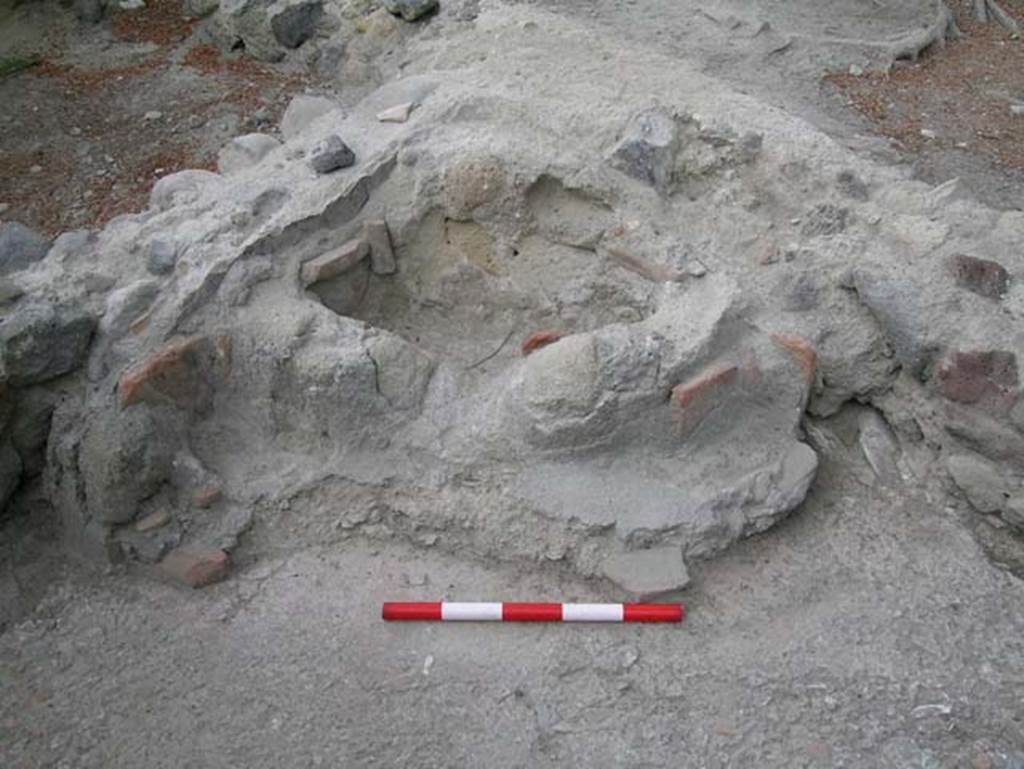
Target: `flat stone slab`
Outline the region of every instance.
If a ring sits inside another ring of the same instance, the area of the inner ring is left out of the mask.
[[[604,564],[603,571],[606,577],[624,590],[643,600],[685,588],[689,582],[689,576],[683,559],[681,547],[667,546],[638,551],[624,552],[610,556]]]
[[[377,114],[377,118],[379,122],[405,123],[408,119],[415,105],[409,101],[389,108],[382,111]]]
[[[167,555],[158,566],[160,573],[174,582],[196,589],[208,586],[227,579],[230,573],[231,561],[229,554],[219,549],[204,551],[185,548],[178,548]]]
[[[723,550],[740,538],[765,530],[791,512],[804,498],[817,471],[818,457],[808,445],[795,441],[777,446],[778,459],[746,466],[742,462],[727,473],[707,465],[688,468],[680,461],[676,479],[670,479],[671,460],[648,468],[633,462],[610,463],[556,462],[535,465],[519,476],[512,488],[544,514],[596,526],[614,526],[617,537],[625,543],[654,542],[681,546],[686,557],[703,557]]]
[[[365,240],[351,240],[340,247],[303,264],[301,274],[303,285],[307,287],[340,275],[351,269],[369,254],[369,246]]]

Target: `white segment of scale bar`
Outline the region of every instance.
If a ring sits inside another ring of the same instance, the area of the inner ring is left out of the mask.
[[[563,621],[568,622],[622,622],[624,618],[623,604],[574,604],[568,603],[563,605]]]
[[[465,602],[443,602],[441,608],[441,621],[502,621],[502,603]]]

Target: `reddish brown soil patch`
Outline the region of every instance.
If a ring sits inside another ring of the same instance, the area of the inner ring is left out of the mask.
[[[153,183],[160,177],[169,173],[187,169],[217,170],[214,158],[198,156],[196,147],[190,143],[182,143],[161,147],[131,158],[128,166],[118,179],[106,178],[92,188],[97,200],[96,215],[98,221],[106,222],[118,215],[144,208]]]
[[[70,179],[74,177],[74,170],[68,161],[57,161],[55,165],[49,165],[49,159],[37,153],[0,154],[0,181],[0,194],[3,200],[11,209],[3,218],[17,219],[15,213],[21,210],[31,210],[37,212],[30,224],[50,234],[61,232],[61,212],[58,207],[38,204],[46,199],[56,178]],[[35,173],[31,172],[34,166],[44,170]],[[6,189],[9,183],[12,189]]]
[[[228,101],[250,109],[259,108],[268,89],[275,84],[291,91],[299,90],[309,79],[301,75],[285,75],[244,55],[225,55],[213,46],[203,44],[191,48],[183,59],[182,65],[192,67],[205,75],[219,77],[225,85],[225,90],[216,101]]]
[[[1024,169],[1024,115],[1013,114],[1010,104],[1024,102],[1024,40],[1014,37],[996,23],[978,24],[970,14],[970,1],[952,2],[964,38],[942,47],[933,47],[916,63],[898,65],[890,72],[872,72],[860,77],[844,74],[827,76],[826,80],[838,87],[850,104],[874,123],[879,131],[909,151],[959,149],[980,155],[997,164],[1014,169]],[[1024,0],[1002,0],[1003,7],[1024,25]]]
[[[40,65],[0,80],[0,101],[8,110],[0,112],[6,137],[0,151],[0,204],[7,206],[0,219],[20,221],[52,236],[71,229],[102,227],[110,218],[145,208],[152,185],[161,176],[189,168],[215,169],[217,149],[234,134],[273,129],[291,95],[309,83],[307,75],[286,73],[241,55],[223,54],[212,46],[195,44],[195,20],[184,15],[179,0],[149,0],[142,10],[113,12],[110,23],[117,40],[110,49],[97,48],[95,57],[64,59],[58,46]],[[138,43],[156,44],[148,55],[138,56]]]
[[[147,0],[146,5],[139,9],[116,12],[111,21],[111,29],[119,39],[130,42],[148,42],[163,46],[171,46],[183,42],[192,32],[198,20],[183,15],[180,0]]]
[[[141,77],[165,65],[165,58],[154,56],[137,64],[96,69],[84,69],[44,60],[32,70],[31,74],[37,77],[46,77],[61,81],[63,87],[82,94],[119,86],[126,80]]]

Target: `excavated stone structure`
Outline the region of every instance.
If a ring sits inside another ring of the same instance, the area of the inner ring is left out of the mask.
[[[353,536],[388,537],[491,559],[560,560],[583,575],[632,574],[629,555],[674,548],[686,559],[707,557],[776,523],[801,503],[815,477],[817,458],[805,416],[829,416],[850,399],[877,405],[895,429],[871,423],[866,451],[886,483],[910,476],[902,452],[978,457],[994,466],[1006,489],[987,506],[1016,522],[1024,448],[1018,378],[1024,214],[981,208],[951,184],[934,188],[858,158],[806,124],[691,72],[683,80],[654,53],[588,55],[574,82],[549,85],[543,64],[561,49],[602,46],[563,20],[524,6],[477,26],[507,41],[501,60],[458,54],[460,39],[418,41],[413,66],[348,112],[320,104],[307,121],[292,122],[281,143],[248,135],[217,173],[190,170],[160,179],[145,211],[117,219],[98,234],[62,237],[46,259],[16,274],[22,296],[7,302],[3,323],[5,400],[42,401],[53,426],[26,449],[0,442],[2,492],[45,443],[45,488],[70,541],[87,553],[144,564],[196,587],[222,577],[243,533],[254,549]],[[32,323],[75,341],[56,355],[35,355],[16,342]],[[356,155],[353,165],[318,169],[309,156],[334,134]],[[985,474],[958,458],[952,478],[967,487]],[[390,107],[409,105],[406,122],[377,120]],[[88,346],[85,367],[68,374]],[[642,76],[644,89],[622,87]]]

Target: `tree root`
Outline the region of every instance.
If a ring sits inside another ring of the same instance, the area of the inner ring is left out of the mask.
[[[1021,32],[1019,23],[1003,9],[996,0],[974,0],[974,13],[975,17],[979,22],[986,23],[993,19],[1013,34]]]
[[[934,45],[943,46],[947,40],[959,39],[962,35],[952,12],[943,0],[936,0],[933,21],[925,28],[919,31],[910,33],[891,45],[889,52],[892,61],[908,59],[916,61],[922,52]]]

